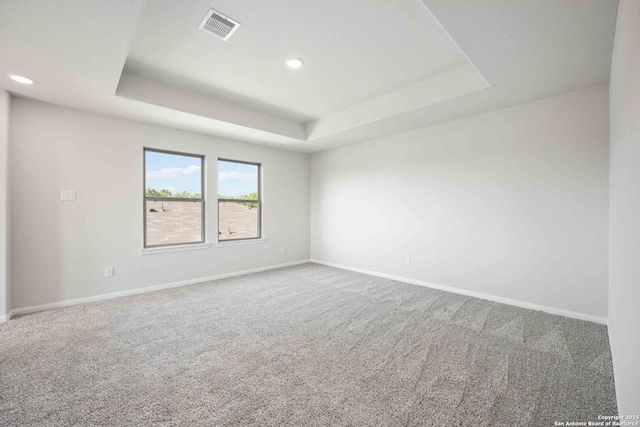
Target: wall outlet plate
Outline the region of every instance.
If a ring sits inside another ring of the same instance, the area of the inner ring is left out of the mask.
[[[76,194],[74,190],[65,190],[61,191],[61,200],[64,201],[75,201],[76,199]]]
[[[114,267],[106,267],[105,270],[105,277],[113,277],[114,275]]]

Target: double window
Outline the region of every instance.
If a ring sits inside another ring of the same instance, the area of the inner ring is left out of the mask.
[[[204,156],[200,155],[144,148],[144,248],[205,243]],[[257,239],[261,239],[261,195],[260,164],[224,159],[218,159],[218,240],[223,241]]]

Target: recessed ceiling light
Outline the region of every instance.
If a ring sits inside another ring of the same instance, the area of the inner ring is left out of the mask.
[[[302,59],[298,58],[290,58],[285,61],[287,66],[290,68],[295,69],[300,68],[303,64],[304,63]]]
[[[35,83],[35,81],[29,78],[23,76],[12,74],[7,74],[11,79],[19,83],[23,84],[30,85]]]

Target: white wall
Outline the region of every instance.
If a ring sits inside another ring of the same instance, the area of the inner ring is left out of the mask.
[[[311,253],[312,259],[499,297],[605,318],[607,314],[608,249],[608,110],[607,87],[600,86],[369,142],[311,155]],[[412,265],[403,265],[407,255],[412,258]]]
[[[619,6],[610,84],[610,230],[609,329],[619,410],[621,414],[640,415],[640,208],[640,57],[638,49],[640,45],[640,3],[636,0],[621,0]]]
[[[9,255],[8,223],[9,219],[8,210],[8,175],[9,161],[8,157],[9,137],[9,118],[10,96],[8,92],[0,89],[0,323],[6,320],[6,316],[10,307],[8,303],[10,298],[9,287],[8,259]]]
[[[29,306],[134,289],[309,259],[309,155],[300,154],[94,114],[15,97],[11,104],[10,169],[11,188],[10,207],[12,218],[11,234],[12,308],[17,309]],[[267,243],[152,255],[139,255],[143,240],[143,146],[206,155],[207,234],[209,243],[216,241],[216,159],[220,157],[263,163],[263,230]],[[77,202],[60,202],[60,190],[76,190]],[[115,278],[104,278],[105,266],[115,266]],[[280,246],[286,246],[286,253],[280,253]]]

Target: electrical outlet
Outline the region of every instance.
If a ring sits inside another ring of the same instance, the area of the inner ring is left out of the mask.
[[[75,191],[73,190],[65,190],[61,191],[61,200],[64,201],[75,201],[76,197]]]
[[[405,256],[405,265],[411,265],[411,257],[407,256]]]
[[[106,267],[105,270],[105,277],[109,278],[114,276],[114,267]]]
[[[281,253],[286,253],[286,248],[287,247],[283,246],[281,248]]]

